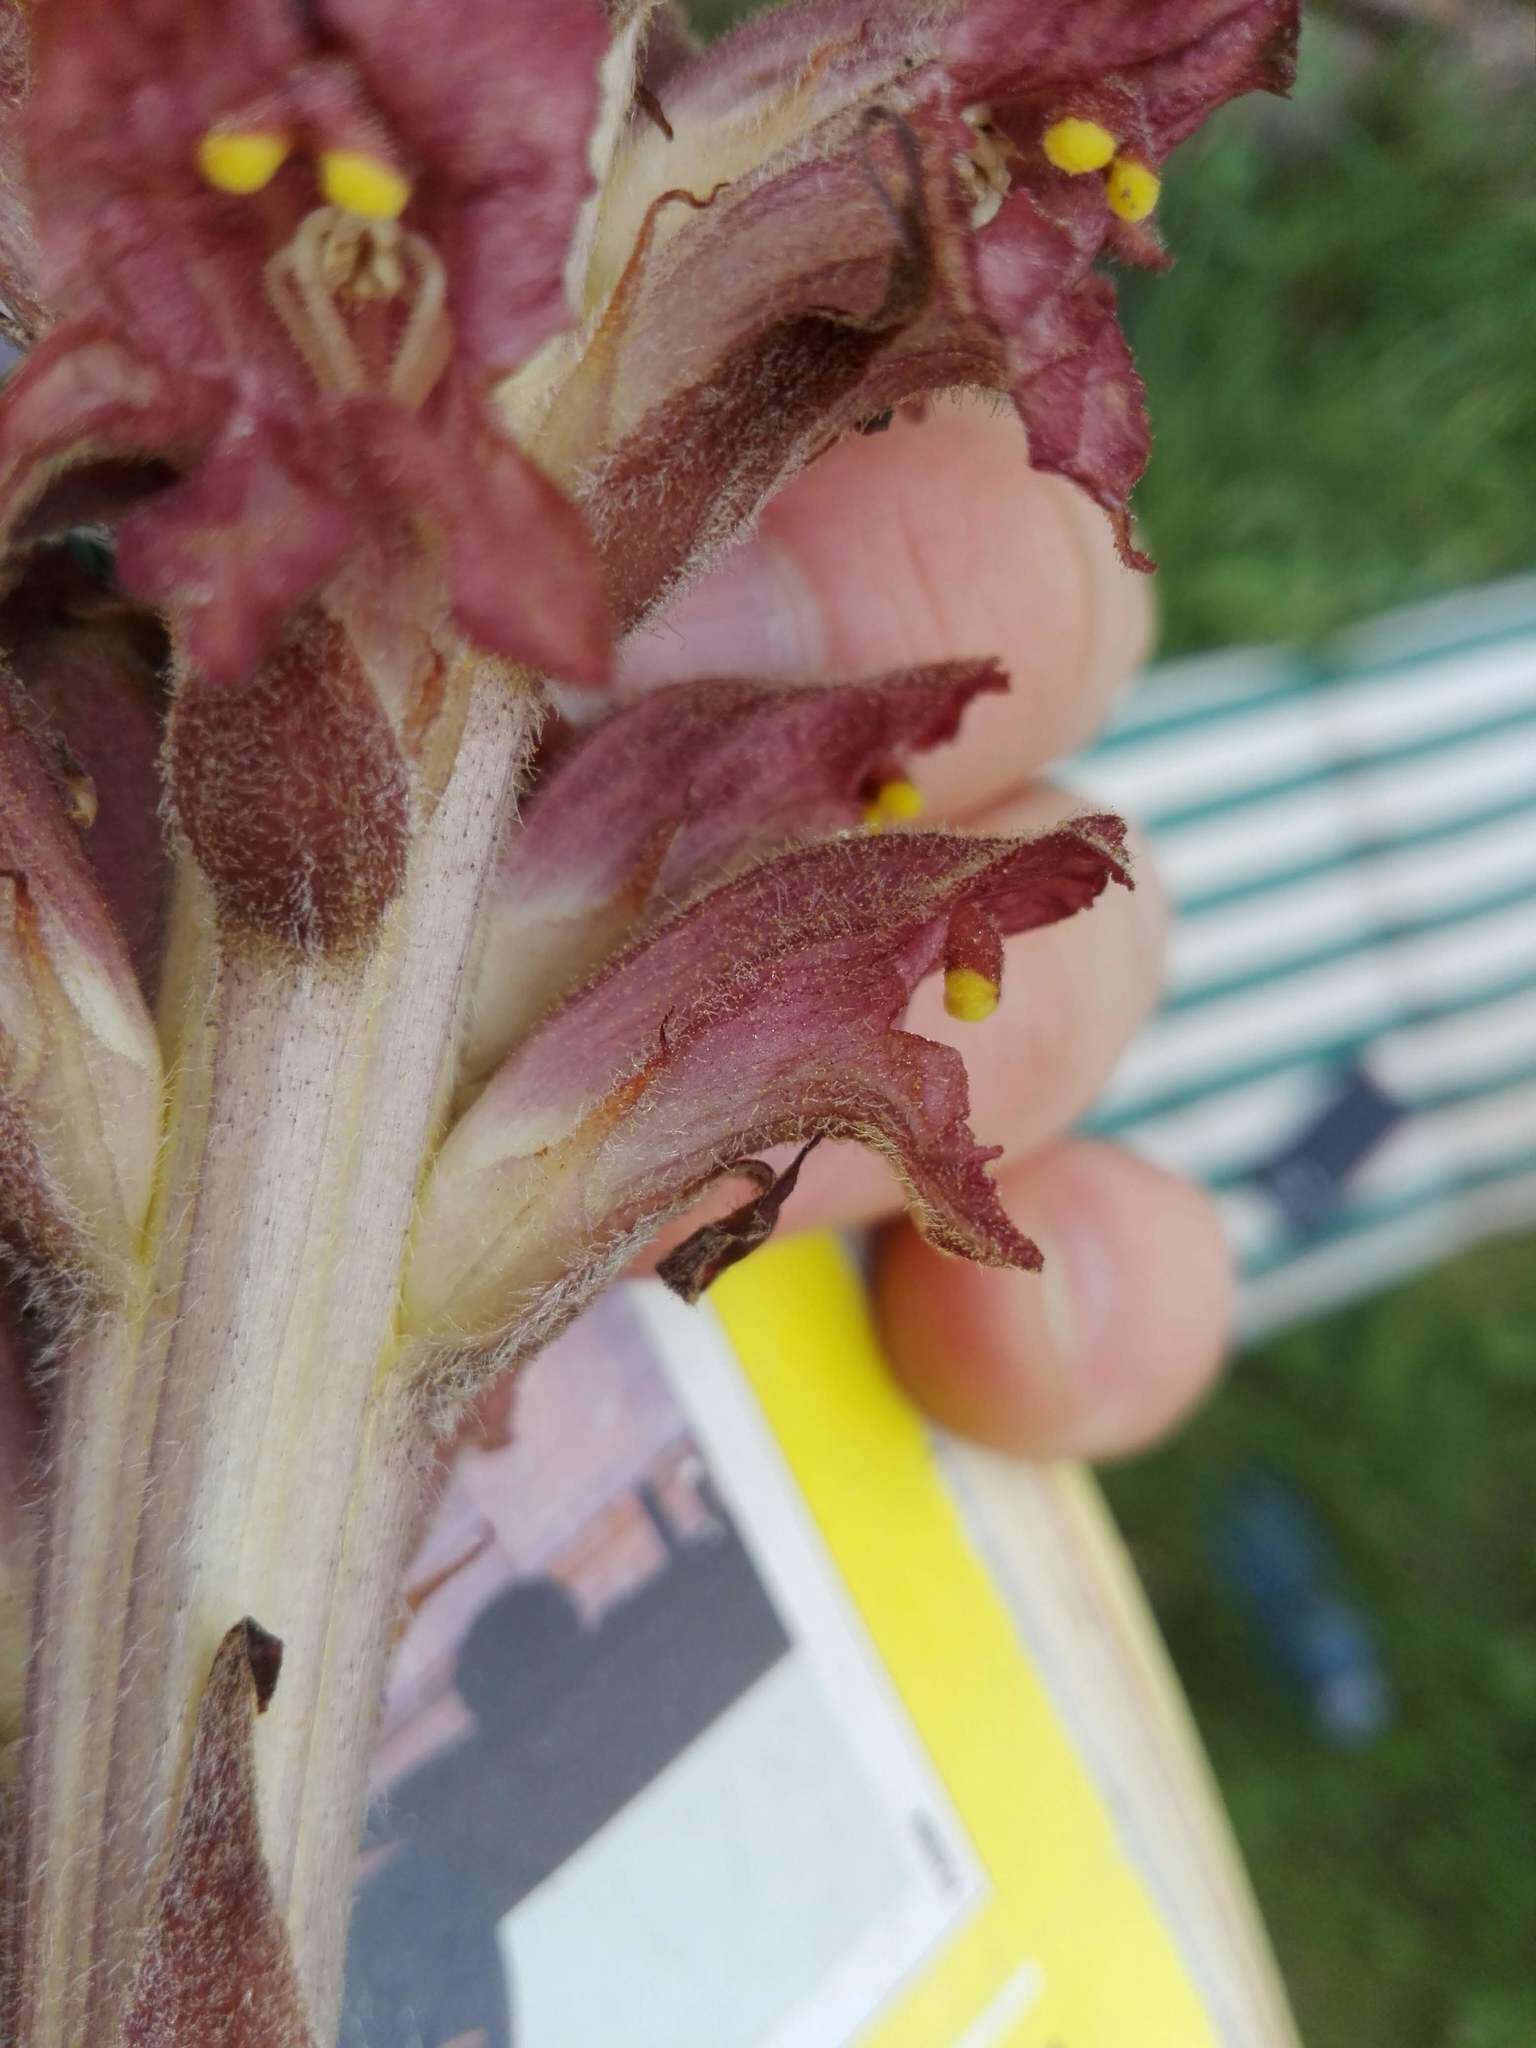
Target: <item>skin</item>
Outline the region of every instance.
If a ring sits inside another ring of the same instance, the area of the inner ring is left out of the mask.
[[[1210,1388],[1223,1358],[1231,1300],[1230,1264],[1211,1205],[1200,1191],[1114,1147],[1068,1135],[1158,997],[1167,907],[1144,854],[1134,895],[1112,890],[1089,915],[1014,942],[999,1013],[982,1026],[951,1023],[930,984],[912,1006],[912,1028],[959,1045],[972,1075],[973,1128],[1006,1150],[995,1169],[1006,1207],[1047,1256],[1043,1277],[980,1268],[931,1250],[899,1216],[900,1198],[884,1165],[853,1147],[823,1146],[808,1160],[788,1221],[801,1228],[890,1220],[878,1235],[874,1272],[877,1306],[895,1373],[936,1419],[1018,1455],[1109,1458],[1141,1448],[1175,1425]],[[1030,470],[1023,433],[1012,416],[968,402],[839,445],[772,503],[756,536],[623,653],[623,688],[724,673],[811,679],[981,654],[997,655],[1014,678],[1009,696],[981,700],[956,744],[919,764],[926,820],[990,831],[1037,830],[1081,805],[1049,780],[1050,763],[1091,739],[1149,651],[1154,585],[1118,564],[1104,516],[1072,486]]]

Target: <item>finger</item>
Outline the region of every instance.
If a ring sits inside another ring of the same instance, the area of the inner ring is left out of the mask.
[[[905,1022],[912,1031],[953,1045],[965,1058],[970,1083],[971,1125],[983,1142],[1002,1146],[1005,1161],[1022,1157],[1070,1126],[1096,1098],[1131,1036],[1157,1001],[1162,982],[1167,903],[1143,841],[1133,828],[1127,845],[1137,885],[1130,891],[1111,886],[1089,911],[1053,926],[1017,936],[1006,945],[1002,1000],[995,1014],[981,1025],[959,1024],[944,1012],[942,986],[934,979],[919,988]],[[858,1145],[824,1143],[807,1159],[780,1227],[787,1230],[868,1223],[894,1214],[903,1206],[903,1191],[885,1160]],[[1082,800],[1058,788],[1041,785],[984,817],[985,828],[1004,833],[1038,833],[1083,810]],[[647,1266],[704,1221],[724,1213],[744,1198],[740,1185],[717,1187],[700,1207],[667,1227],[646,1260]],[[785,1165],[793,1148],[768,1155]]]
[[[1001,1182],[1008,1210],[1046,1254],[1040,1275],[977,1268],[933,1250],[903,1221],[884,1234],[876,1259],[876,1300],[887,1353],[898,1378],[937,1421],[1000,1449],[1034,1457],[1110,1457],[1139,1449],[1167,1431],[1210,1389],[1227,1341],[1232,1295],[1230,1259],[1213,1207],[1194,1186],[1106,1143],[1066,1140],[1016,1167]]]
[[[849,438],[823,457],[766,510],[759,533],[657,624],[633,636],[621,658],[620,687],[632,691],[675,680],[728,673],[810,681],[961,657],[995,656],[1013,677],[1011,693],[973,706],[961,742],[924,762],[923,783],[934,816],[962,820],[1024,784],[1044,766],[1090,737],[1147,648],[1152,617],[1148,580],[1119,565],[1104,515],[1072,486],[1030,470],[1023,431],[1011,415],[971,404],[938,406],[918,425],[899,420],[885,435]]]

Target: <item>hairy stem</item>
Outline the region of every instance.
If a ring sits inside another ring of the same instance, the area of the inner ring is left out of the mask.
[[[473,699],[453,775],[414,847],[404,888],[365,958],[305,961],[273,946],[218,943],[194,877],[186,877],[171,974],[179,1005],[168,1144],[140,1298],[81,1337],[64,1368],[52,1430],[48,1519],[42,1536],[18,1845],[18,2048],[71,2048],[110,2041],[169,1845],[198,1700],[219,1640],[245,1614],[285,1641],[282,1685],[259,1729],[257,1771],[265,1851],[320,2036],[333,2022],[369,1740],[427,1453],[398,1356],[397,1308],[417,1189],[447,1108],[462,989],[483,887],[533,722],[532,705],[494,678]]]

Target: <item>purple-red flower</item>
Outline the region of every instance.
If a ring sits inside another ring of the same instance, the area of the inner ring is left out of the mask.
[[[368,612],[422,548],[443,550],[454,615],[466,637],[514,657],[596,680],[606,665],[606,625],[579,518],[495,418],[489,392],[565,321],[562,266],[589,179],[584,140],[595,118],[606,25],[589,0],[482,0],[430,18],[405,0],[251,0],[236,9],[141,0],[43,0],[33,11],[33,81],[24,134],[41,297],[60,314],[14,381],[0,425],[0,516],[35,532],[121,501],[118,571],[129,593],[172,614],[193,665],[221,680],[247,673],[280,637],[295,606],[338,578],[348,608]]]
[[[1038,1267],[1039,1252],[1005,1217],[985,1168],[997,1153],[978,1146],[968,1127],[965,1065],[954,1050],[897,1028],[916,984],[931,972],[945,970],[961,1016],[976,985],[998,997],[1002,939],[1085,909],[1111,880],[1127,883],[1120,821],[1100,815],[1030,841],[991,841],[931,831],[833,840],[773,857],[712,888],[615,957],[526,1036],[446,1142],[427,1192],[407,1308],[410,1325],[439,1342],[498,1339],[513,1358],[545,1341],[631,1248],[723,1176],[747,1171],[761,1189],[735,1226],[749,1244],[761,1241],[787,1189],[751,1156],[760,1149],[827,1136],[861,1141],[889,1159],[922,1230],[944,1248],[992,1264]],[[729,1261],[714,1249],[703,1282]]]
[[[542,432],[557,467],[571,465],[601,540],[620,617],[639,615],[753,512],[769,490],[838,434],[923,391],[963,383],[1009,392],[1030,432],[1033,461],[1073,479],[1104,505],[1131,560],[1127,498],[1147,458],[1144,402],[1099,258],[1156,266],[1165,260],[1150,221],[1165,158],[1220,103],[1251,87],[1285,90],[1293,65],[1297,0],[922,0],[813,0],[762,14],[698,56],[658,37],[642,101],[609,166],[582,274],[587,321],[577,363]]]

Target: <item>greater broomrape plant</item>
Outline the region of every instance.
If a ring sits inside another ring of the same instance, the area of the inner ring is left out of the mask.
[[[1034,459],[1101,502],[1134,561],[1125,500],[1147,452],[1140,391],[1098,261],[1162,262],[1151,218],[1164,159],[1219,102],[1289,80],[1295,0],[801,0],[707,49],[646,0],[10,0],[0,14],[0,293],[21,361],[0,396],[0,1232],[8,1276],[0,1303],[0,1735],[4,1741],[3,2040],[24,2048],[312,2048],[333,2038],[365,1763],[404,1570],[439,1454],[477,1398],[560,1328],[664,1220],[733,1176],[753,1193],[669,1257],[665,1275],[690,1297],[769,1232],[795,1181],[755,1155],[829,1134],[879,1148],[936,1243],[993,1264],[1039,1264],[995,1198],[955,1053],[898,1028],[915,983],[942,971],[951,1013],[976,1021],[998,1002],[1003,938],[1073,914],[1126,875],[1118,820],[1091,816],[1028,842],[914,829],[909,765],[1003,677],[985,660],[807,688],[722,678],[610,707],[609,649],[721,553],[777,486],[842,435],[945,386],[1007,393],[1027,424]]]

